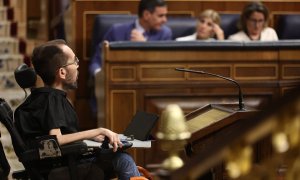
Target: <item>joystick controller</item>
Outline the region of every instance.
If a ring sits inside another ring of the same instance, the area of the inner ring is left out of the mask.
[[[109,144],[109,140],[108,137],[105,137],[104,141],[102,143],[101,148],[101,152],[104,153],[112,153],[113,151],[113,147]],[[132,147],[133,143],[130,142],[125,140],[121,140],[122,146],[123,147],[118,147],[117,151],[123,151],[131,147]]]

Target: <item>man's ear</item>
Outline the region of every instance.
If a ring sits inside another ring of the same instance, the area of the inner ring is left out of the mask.
[[[146,20],[148,20],[151,14],[151,12],[147,10],[144,10],[143,14],[143,18]]]
[[[65,79],[66,77],[66,69],[64,68],[59,68],[58,72],[58,76],[62,79]]]

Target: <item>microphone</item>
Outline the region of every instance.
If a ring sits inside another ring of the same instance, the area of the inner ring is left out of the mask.
[[[238,111],[245,111],[245,109],[243,101],[243,95],[241,89],[241,88],[238,82],[230,78],[226,77],[220,75],[207,72],[203,71],[200,71],[188,69],[179,68],[175,68],[175,70],[179,71],[195,73],[200,74],[204,74],[217,77],[221,78],[234,83],[238,88],[239,92],[239,107]]]

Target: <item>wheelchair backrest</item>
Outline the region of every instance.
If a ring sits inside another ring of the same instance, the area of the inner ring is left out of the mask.
[[[10,134],[15,152],[18,157],[20,157],[21,153],[25,151],[26,151],[27,148],[24,142],[19,133],[14,125],[13,118],[13,112],[9,105],[8,104],[4,99],[0,98],[0,121],[7,129]]]

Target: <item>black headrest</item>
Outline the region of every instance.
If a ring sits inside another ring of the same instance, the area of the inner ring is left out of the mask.
[[[195,33],[196,27],[197,22],[195,18],[187,17],[169,17],[168,20],[166,24],[172,31],[172,39],[177,39],[175,38],[187,36],[192,34]]]
[[[300,35],[299,31],[300,25],[300,16],[299,14],[295,14],[291,15],[291,14],[289,15],[279,15],[277,27],[277,31],[279,39],[300,39]]]
[[[225,38],[226,40],[230,34],[231,35],[235,33],[239,30],[237,26],[240,16],[239,14],[220,14],[221,20],[221,28],[223,29]]]
[[[36,80],[37,80],[37,76],[33,68],[29,67],[25,64],[21,64],[19,67],[18,66],[14,72],[15,79],[19,86],[24,89],[26,88],[30,88],[34,86],[35,86]]]

